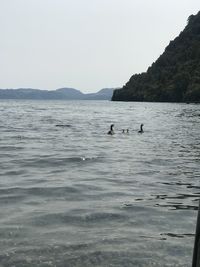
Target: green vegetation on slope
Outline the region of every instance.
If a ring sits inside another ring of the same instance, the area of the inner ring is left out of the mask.
[[[114,91],[112,99],[114,101],[150,101],[173,102],[200,102],[200,12],[196,15],[191,15],[188,19],[188,23],[184,30],[180,34],[177,38],[169,43],[164,52],[151,67],[148,68],[147,72],[133,75],[123,88]]]

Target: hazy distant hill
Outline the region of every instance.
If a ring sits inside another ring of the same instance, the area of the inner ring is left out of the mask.
[[[188,24],[185,28],[175,40],[170,42],[163,53],[152,66],[148,68],[147,72],[133,75],[123,88],[114,91],[112,100],[117,101],[150,101],[173,102],[200,102],[200,12],[196,15],[191,15],[188,20]]]
[[[106,88],[104,89],[102,89],[96,93],[85,94],[84,97],[85,100],[111,100],[113,93],[114,89]]]
[[[78,90],[73,88],[62,88],[55,90],[52,91],[35,89],[29,88],[21,88],[17,89],[0,89],[0,99],[23,99],[44,100],[111,100],[112,95],[114,89],[109,88],[107,89],[103,89],[96,93],[85,94]]]

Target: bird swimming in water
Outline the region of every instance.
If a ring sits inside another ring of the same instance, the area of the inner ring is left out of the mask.
[[[111,124],[110,129],[107,134],[112,135],[114,134],[114,129],[113,131],[114,124]]]
[[[126,129],[126,133],[124,128],[123,130],[122,128],[122,132],[123,134],[127,133],[128,134],[129,133],[129,129]]]
[[[143,128],[143,124],[140,125],[140,131],[139,129],[138,133],[143,133],[144,132]]]

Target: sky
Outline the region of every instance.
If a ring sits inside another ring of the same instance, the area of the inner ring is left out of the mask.
[[[200,9],[200,0],[0,0],[0,88],[29,88],[53,90],[59,88],[66,87],[75,88],[84,92],[96,92],[103,88],[114,88],[123,86],[133,74],[144,72],[163,53],[165,48],[186,26],[188,17],[192,14],[196,14]]]

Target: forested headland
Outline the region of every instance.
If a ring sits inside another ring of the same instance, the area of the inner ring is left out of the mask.
[[[200,11],[195,15],[191,15],[188,19],[187,25],[183,31],[174,40],[169,43],[164,52],[148,69],[147,72],[133,75],[123,88],[115,90],[112,97],[112,101],[142,101],[175,102],[200,102]]]

